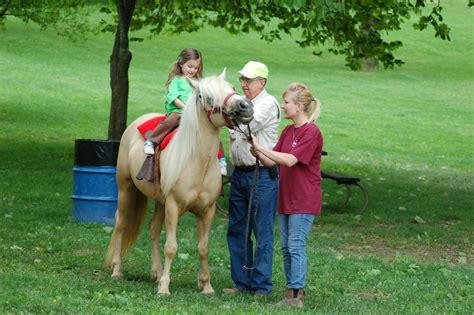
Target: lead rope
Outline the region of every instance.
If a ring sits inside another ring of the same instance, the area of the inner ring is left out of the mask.
[[[247,214],[247,219],[245,237],[245,250],[244,248],[245,262],[243,268],[247,270],[251,270],[255,269],[256,265],[258,250],[258,237],[256,219],[259,206],[258,182],[259,174],[259,160],[256,156],[256,167],[254,172],[253,185],[250,194],[249,199],[250,201],[248,205]],[[252,266],[248,266],[248,246],[249,238],[251,237],[250,232],[251,216],[251,210],[254,192],[255,192],[255,212],[253,217],[253,221],[255,228],[255,239],[256,243],[255,246],[254,261]],[[239,125],[234,122],[235,125],[240,132],[245,135],[245,136],[250,143],[251,140],[251,130],[249,125],[248,128],[248,135],[241,129]]]
[[[256,265],[258,251],[259,239],[257,236],[258,234],[257,218],[257,214],[259,207],[259,193],[258,189],[259,167],[259,160],[256,156],[256,165],[253,182],[253,187],[250,194],[250,201],[248,206],[247,217],[247,228],[246,237],[245,244],[246,242],[245,253],[246,257],[245,258],[245,262],[244,269],[251,270],[255,269]],[[252,266],[248,267],[248,259],[247,250],[248,238],[251,237],[249,229],[250,229],[251,206],[252,206],[253,195],[255,192],[255,210],[254,214],[253,219],[255,234],[255,242],[256,242],[255,246],[254,261]]]

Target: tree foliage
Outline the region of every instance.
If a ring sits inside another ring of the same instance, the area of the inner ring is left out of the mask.
[[[88,18],[91,10],[88,6],[87,8],[88,1],[84,0],[0,0],[0,26],[3,26],[4,20],[9,16],[18,18],[22,20],[26,23],[32,22],[40,26],[41,29],[45,29],[48,27],[54,28],[59,35],[65,36],[74,41],[86,39],[87,34],[96,32],[96,27],[92,26]]]
[[[101,12],[111,14],[113,18],[113,23],[103,20],[100,25],[101,31],[110,31],[115,33],[115,40],[110,59],[110,71],[112,95],[108,139],[119,139],[125,129],[128,103],[128,71],[132,57],[129,47],[129,32],[147,27],[153,36],[165,31],[176,33],[197,31],[207,25],[222,28],[233,34],[253,32],[260,34],[262,40],[271,41],[282,38],[282,34],[289,34],[300,47],[314,47],[313,54],[320,55],[325,48],[332,53],[345,56],[347,66],[355,70],[360,69],[364,60],[370,59],[381,62],[385,68],[392,68],[396,65],[402,65],[403,61],[395,57],[394,52],[403,45],[401,40],[390,41],[385,38],[386,34],[400,29],[403,23],[414,16],[418,18],[412,27],[421,31],[433,26],[436,37],[449,40],[450,28],[443,22],[441,0],[230,0],[226,1],[206,0],[189,1],[185,0],[109,0],[109,6],[101,8]],[[108,2],[106,1],[66,0],[0,0],[0,26],[6,16],[16,16],[26,22],[33,21],[43,28],[53,26],[59,33],[76,39],[93,30],[87,19],[88,13],[85,9],[89,2]],[[472,6],[474,0],[468,0],[468,6]],[[141,38],[131,38],[131,40],[144,40]]]
[[[416,30],[425,30],[429,26],[433,27],[436,37],[449,40],[450,29],[443,20],[441,1],[427,0],[292,0],[214,1],[210,0],[192,1],[168,1],[138,0],[130,26],[131,30],[137,30],[148,26],[151,34],[155,35],[167,30],[175,33],[196,31],[208,25],[222,28],[234,34],[254,31],[260,34],[262,40],[272,41],[281,38],[282,34],[291,34],[300,47],[315,47],[313,54],[320,55],[325,48],[331,53],[345,55],[346,65],[353,69],[359,69],[363,59],[373,58],[381,62],[385,68],[392,68],[396,65],[402,65],[403,61],[394,56],[394,51],[403,45],[401,40],[390,41],[384,38],[386,34],[400,29],[403,23],[413,16],[418,17],[413,26]],[[112,25],[103,22],[103,30],[115,30]],[[107,7],[103,12],[114,13]],[[141,40],[136,37],[131,40]]]

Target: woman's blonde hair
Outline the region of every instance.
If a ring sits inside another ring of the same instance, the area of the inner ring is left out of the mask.
[[[303,110],[309,115],[309,121],[316,122],[316,121],[320,114],[320,108],[321,104],[319,99],[315,98],[312,93],[310,89],[305,85],[298,82],[294,82],[289,85],[285,92],[283,92],[282,97],[284,98],[288,93],[292,93],[292,97],[294,102],[303,106]]]
[[[202,55],[197,49],[193,48],[186,48],[181,51],[176,61],[172,64],[171,69],[166,82],[165,87],[167,90],[170,83],[175,77],[183,74],[182,67],[187,61],[192,60],[200,60],[199,68],[196,75],[198,79],[202,77],[203,65]]]

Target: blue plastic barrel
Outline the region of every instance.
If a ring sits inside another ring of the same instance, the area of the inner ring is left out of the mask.
[[[115,225],[115,212],[117,208],[118,198],[118,192],[116,178],[116,164],[119,142],[112,140],[98,140],[83,139],[75,141],[75,164],[73,168],[74,179],[72,199],[72,216],[74,221],[85,222],[91,222],[111,225]]]
[[[73,220],[83,222],[93,222],[111,225],[115,225],[115,212],[117,208],[118,196],[116,177],[116,167],[90,167],[74,166],[73,170],[74,176],[74,186],[72,198],[73,202]]]

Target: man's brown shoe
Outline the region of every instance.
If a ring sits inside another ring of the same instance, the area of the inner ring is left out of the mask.
[[[223,291],[225,294],[237,294],[241,293],[241,289],[240,291],[239,289],[234,287],[235,288],[224,288]]]

